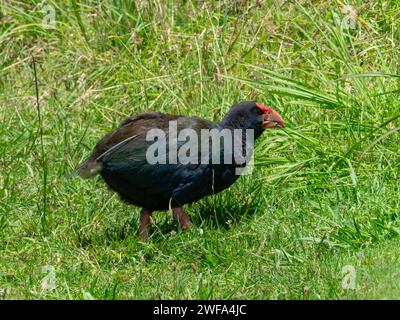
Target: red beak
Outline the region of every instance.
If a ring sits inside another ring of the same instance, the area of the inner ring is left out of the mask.
[[[267,107],[259,103],[255,104],[264,112],[264,116],[263,129],[276,128],[276,127],[283,128],[285,127],[285,124],[282,118],[279,114],[279,113],[269,107]]]

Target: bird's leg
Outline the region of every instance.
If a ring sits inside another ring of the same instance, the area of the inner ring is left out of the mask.
[[[172,209],[173,217],[175,221],[178,225],[180,227],[183,229],[186,229],[190,227],[191,225],[190,219],[189,218],[185,213],[181,207],[173,207]]]
[[[138,235],[141,241],[147,239],[148,235],[148,226],[151,221],[152,210],[144,208],[142,208],[140,215],[140,225],[138,231]]]

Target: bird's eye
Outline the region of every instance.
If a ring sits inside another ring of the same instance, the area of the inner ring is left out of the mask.
[[[252,109],[252,113],[256,115],[260,115],[264,113],[263,112],[260,108],[256,106],[257,107],[253,107]]]

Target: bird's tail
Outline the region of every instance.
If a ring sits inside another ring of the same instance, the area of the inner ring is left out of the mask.
[[[74,173],[80,176],[81,178],[86,179],[96,176],[102,170],[103,166],[101,162],[102,161],[97,161],[90,158],[80,164],[75,170]]]
[[[102,160],[106,157],[113,153],[117,150],[125,145],[130,141],[137,138],[139,135],[133,135],[117,143],[111,147],[104,150],[95,148],[95,149],[86,161],[82,162],[75,170],[73,174],[78,174],[81,178],[86,179],[93,177],[99,173],[100,173],[103,168]]]

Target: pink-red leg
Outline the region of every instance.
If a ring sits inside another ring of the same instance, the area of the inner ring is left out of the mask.
[[[138,235],[141,240],[143,240],[147,239],[148,235],[148,226],[151,221],[152,210],[144,208],[142,208],[140,215],[140,225],[138,231]]]
[[[183,229],[186,229],[190,227],[191,225],[191,223],[189,217],[186,215],[181,207],[176,207],[172,208],[173,217],[175,221],[178,225],[180,227]]]

